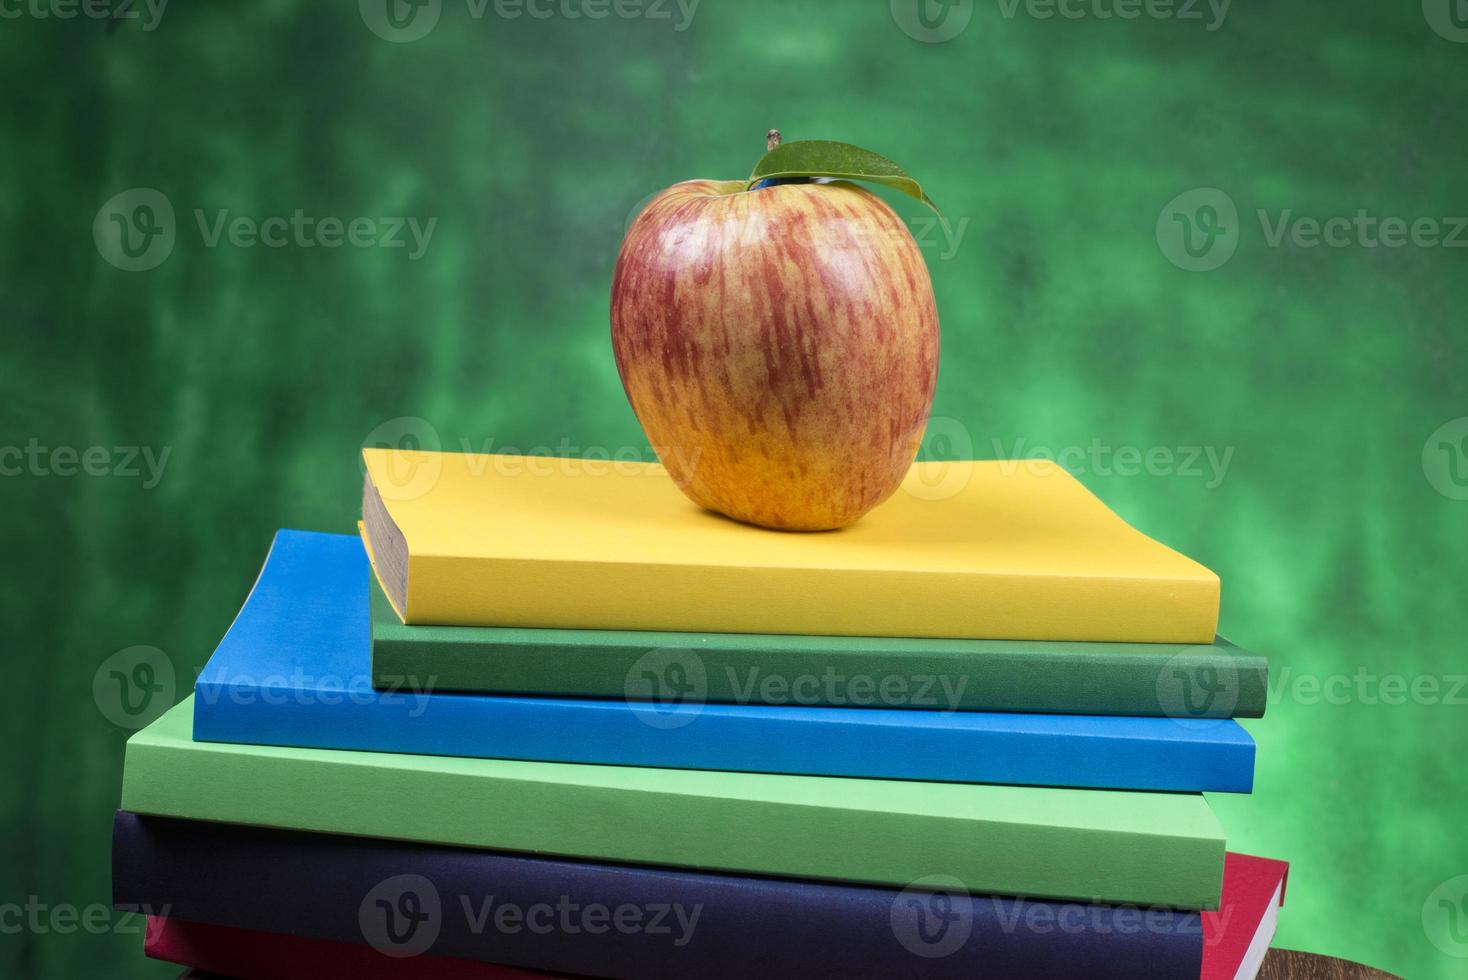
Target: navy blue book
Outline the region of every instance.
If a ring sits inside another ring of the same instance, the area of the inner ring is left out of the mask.
[[[434,693],[431,676],[405,688],[381,690],[373,687],[369,562],[357,536],[280,531],[248,600],[195,683],[194,739],[202,741],[662,768],[1130,790],[1250,792],[1252,784],[1255,742],[1233,719],[1016,714],[963,711],[750,704],[654,703],[638,700]]]
[[[1197,980],[1203,959],[1203,929],[1199,913],[969,895],[957,881],[935,876],[901,890],[534,858],[512,854],[144,816],[118,811],[113,832],[113,903],[186,921],[374,946],[388,956],[438,955],[557,972],[612,977],[740,976],[774,978],[934,977],[1133,978]]]

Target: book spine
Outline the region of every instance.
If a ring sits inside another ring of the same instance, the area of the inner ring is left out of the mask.
[[[1251,738],[1232,720],[1212,719],[1180,727],[1171,719],[1074,716],[1000,715],[938,710],[920,712],[822,707],[680,703],[673,705],[615,700],[437,695],[416,698],[397,693],[363,692],[377,703],[317,703],[319,696],[295,700],[252,689],[238,696],[201,687],[195,702],[195,741],[652,768],[1055,787],[1188,792],[1250,792],[1256,751]],[[920,674],[917,683],[929,684],[940,698],[943,688]]]
[[[432,941],[412,948],[429,959],[450,957],[568,973],[621,977],[749,976],[774,977],[1007,976],[1197,978],[1202,958],[1202,924],[1196,913],[970,895],[938,881],[900,890],[606,865],[148,817],[119,811],[114,822],[114,902],[161,909],[177,919],[362,945],[391,946],[399,939],[379,927],[377,897],[390,907],[411,889],[414,908],[437,910]]]
[[[411,555],[406,623],[432,625],[869,636],[1209,644],[1215,635],[1219,604],[1218,579],[1119,579],[1081,575],[1006,576],[959,573],[607,563]]]
[[[1264,657],[1211,647],[1177,647],[1189,651],[1189,670],[1226,696],[1194,699],[1179,708],[1169,695],[1177,681],[1168,674],[1176,665],[1172,657],[1154,653],[1029,653],[889,652],[757,650],[706,643],[669,647],[592,643],[572,645],[493,643],[472,640],[416,639],[401,630],[373,637],[372,668],[374,686],[385,691],[432,689],[436,692],[605,698],[627,698],[643,667],[672,657],[695,668],[704,685],[702,701],[724,703],[1098,715],[1167,716],[1180,710],[1196,718],[1262,718],[1267,704],[1267,663]],[[908,696],[884,697],[879,684],[887,677],[915,681],[902,689]]]

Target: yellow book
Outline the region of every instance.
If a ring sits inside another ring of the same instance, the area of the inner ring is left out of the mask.
[[[1046,461],[916,463],[898,493],[851,527],[833,532],[795,533],[758,529],[701,509],[683,496],[660,465],[614,461],[366,449],[362,531],[378,577],[391,602],[407,624],[1049,640],[1212,643],[1221,587],[1213,572],[1131,528],[1062,468]]]

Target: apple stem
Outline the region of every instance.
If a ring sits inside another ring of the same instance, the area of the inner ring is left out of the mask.
[[[804,176],[793,176],[789,177],[777,177],[761,179],[749,189],[757,191],[768,187],[786,184],[805,183],[810,183],[812,178]],[[770,129],[767,133],[766,139],[767,153],[776,150],[781,144],[782,137],[779,129]]]

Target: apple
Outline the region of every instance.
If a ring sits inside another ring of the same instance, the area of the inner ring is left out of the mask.
[[[913,462],[930,412],[938,367],[939,325],[932,285],[922,255],[903,221],[874,193],[849,181],[777,183],[747,190],[747,181],[690,180],[676,184],[653,198],[628,229],[615,268],[611,299],[612,339],[617,367],[628,399],[659,459],[682,491],[697,504],[740,521],[780,530],[828,530],[850,525],[893,494]]]

